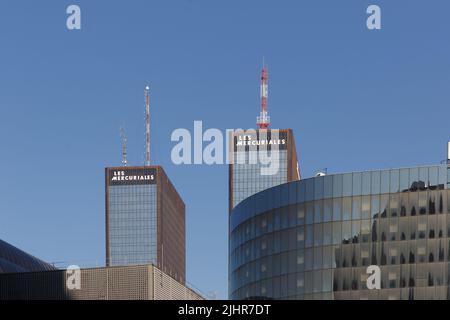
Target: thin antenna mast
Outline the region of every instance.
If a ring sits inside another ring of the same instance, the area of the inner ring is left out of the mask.
[[[270,122],[270,118],[268,115],[267,109],[268,89],[268,70],[263,60],[263,66],[261,74],[260,97],[261,95],[261,108],[260,115],[257,119],[257,125],[258,125],[260,129],[267,129],[269,126]]]
[[[125,133],[125,131],[123,127],[120,127],[120,134],[122,149],[122,164],[123,166],[127,166],[127,139]]]
[[[146,105],[145,114],[145,166],[150,166],[150,111],[149,90],[149,86],[145,86],[145,107]]]

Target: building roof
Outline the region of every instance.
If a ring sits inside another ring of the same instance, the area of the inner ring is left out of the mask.
[[[26,272],[41,271],[56,270],[56,268],[49,264],[19,249],[11,245],[4,241],[0,240],[0,273],[11,273]]]

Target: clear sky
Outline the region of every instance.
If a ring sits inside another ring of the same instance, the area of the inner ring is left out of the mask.
[[[269,111],[273,128],[290,128],[294,130],[303,178],[311,176],[318,170],[327,167],[329,173],[438,163],[446,156],[446,143],[450,138],[448,124],[450,117],[450,2],[446,0],[421,1],[411,0],[339,0],[244,1],[240,0],[124,1],[1,0],[0,5],[0,238],[47,261],[92,265],[104,263],[104,166],[120,165],[119,126],[124,125],[127,132],[130,165],[142,165],[144,149],[144,85],[150,83],[152,108],[152,161],[163,166],[186,203],[187,231],[187,280],[205,293],[214,292],[221,298],[227,298],[227,197],[227,166],[175,166],[170,159],[172,130],[179,128],[192,129],[194,120],[202,120],[205,128],[252,128],[259,112],[259,75],[263,55],[269,66]],[[66,27],[66,6],[77,3],[82,9],[82,31],[68,31]],[[382,31],[369,31],[366,27],[366,8],[376,3],[382,8]]]

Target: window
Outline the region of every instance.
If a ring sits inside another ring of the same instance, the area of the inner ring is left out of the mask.
[[[373,173],[372,171],[371,186],[371,192],[372,194],[376,194],[380,193],[381,183],[380,171],[374,171]]]
[[[363,196],[362,199],[361,216],[362,219],[370,219],[370,196]]]
[[[390,199],[390,217],[397,217],[398,215],[398,195],[396,194],[391,194]]]
[[[323,224],[323,246],[327,246],[332,244],[332,223],[327,223]]]
[[[312,247],[313,245],[313,226],[311,225],[307,225],[306,228],[306,238],[305,247]]]
[[[362,195],[370,195],[371,191],[371,172],[366,172],[362,173]]]
[[[344,174],[343,177],[343,196],[351,196],[352,194],[352,174]]]
[[[351,216],[352,208],[352,199],[347,197],[345,198],[343,198],[343,207],[342,212],[343,210],[343,220],[350,220]]]
[[[357,196],[361,195],[362,189],[362,174],[360,173],[353,173],[352,185],[353,191],[352,190],[352,195]]]
[[[341,213],[342,209],[341,210],[342,204],[342,199],[340,198],[336,199],[333,199],[333,221],[341,221],[342,217]]]
[[[410,186],[409,181],[409,169],[401,169],[400,172],[400,192],[404,192],[408,190]]]
[[[420,192],[419,195],[419,214],[421,215],[425,215],[427,211],[427,192]]]
[[[314,219],[314,207],[312,203],[307,203],[306,206],[306,224],[312,224]]]
[[[352,212],[352,219],[354,220],[361,219],[361,197],[353,197]]]
[[[324,202],[323,221],[326,222],[332,221],[332,215],[333,211],[332,204],[333,203],[331,199],[328,199],[324,201]]]
[[[381,171],[381,193],[389,193],[390,180],[390,176],[389,175],[390,171],[388,170],[383,170],[385,171]]]
[[[333,177],[333,197],[342,197],[343,191],[343,176],[341,175],[336,175],[334,176]]]
[[[334,222],[333,225],[333,244],[338,245],[336,244],[341,244],[342,239],[341,222]]]
[[[322,224],[315,224],[314,227],[314,245],[315,247],[320,246],[322,246],[322,237],[323,239],[322,230]]]
[[[322,201],[320,200],[318,200],[314,202],[314,223],[318,223],[322,222]]]

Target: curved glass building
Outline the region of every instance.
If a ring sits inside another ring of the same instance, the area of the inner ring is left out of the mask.
[[[56,268],[49,264],[35,257],[30,255],[23,251],[1,240],[0,241],[0,273],[17,273],[26,272],[43,271],[56,270]]]
[[[431,166],[329,175],[286,183],[260,192],[242,201],[231,211],[229,221],[229,299],[265,298],[270,299],[450,299],[449,283],[450,239],[450,165]],[[366,283],[370,264],[380,267],[380,289],[368,289]]]

